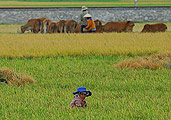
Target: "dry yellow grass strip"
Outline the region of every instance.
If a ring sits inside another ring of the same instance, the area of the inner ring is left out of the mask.
[[[8,33],[6,34],[11,33],[16,33],[21,32],[21,27],[20,29],[21,25],[0,25],[0,33]]]
[[[45,57],[68,56],[74,56],[97,55],[141,55],[150,54],[156,52],[164,52],[171,51],[171,33],[167,32],[165,33],[144,33],[146,34],[138,33],[115,33],[93,34],[0,34],[0,46],[1,50],[0,53],[0,57],[8,57],[13,58],[20,57],[18,58],[40,57]]]

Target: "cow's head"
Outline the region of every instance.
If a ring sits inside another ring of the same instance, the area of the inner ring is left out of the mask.
[[[126,26],[127,26],[126,29],[127,32],[132,32],[133,30],[134,25],[135,26],[134,22],[130,21],[127,21]]]
[[[94,21],[95,23],[96,28],[97,27],[102,26],[102,24],[100,20],[96,20]]]
[[[25,31],[25,27],[23,26],[21,26],[21,32],[24,33]]]
[[[151,25],[148,24],[144,25],[144,27],[142,31],[140,32],[150,32],[150,26]]]

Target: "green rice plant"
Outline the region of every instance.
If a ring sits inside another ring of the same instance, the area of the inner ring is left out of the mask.
[[[24,73],[29,75],[36,79],[36,84],[27,84],[22,87],[1,85],[0,96],[0,119],[170,119],[170,93],[171,89],[170,82],[170,69],[159,69],[155,71],[145,69],[139,70],[119,69],[118,71],[114,66],[119,62],[133,57],[127,56],[90,56],[79,57],[64,56],[66,57],[48,58],[18,59],[14,59],[0,58],[0,67],[7,67],[17,73]],[[79,86],[84,86],[93,93],[91,97],[86,98],[88,106],[86,109],[70,109],[69,104],[74,97],[72,94]]]
[[[7,0],[10,1],[14,1],[29,2],[132,2],[135,0],[104,0],[106,1],[102,0]],[[170,0],[140,0],[142,1],[137,1],[140,2],[170,2]],[[0,0],[1,1],[7,1],[5,0]]]

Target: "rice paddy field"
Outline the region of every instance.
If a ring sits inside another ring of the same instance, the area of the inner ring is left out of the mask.
[[[150,56],[159,53],[171,53],[171,23],[166,23],[168,27],[167,32],[161,33],[140,33],[144,23],[136,23],[135,28],[133,33],[110,33],[88,34],[35,34],[28,32],[21,35],[19,28],[22,25],[9,25],[0,24],[0,68],[8,68],[17,73],[21,73],[33,77],[36,82],[33,84],[27,84],[23,86],[0,84],[0,119],[84,119],[93,119],[91,120],[100,119],[164,119],[168,120],[171,119],[171,73],[171,68],[160,68],[155,70],[143,68],[144,69],[118,69],[115,65],[125,60],[141,58],[145,56]],[[86,98],[88,106],[87,108],[69,108],[70,103],[74,97],[73,92],[77,91],[77,88],[83,86],[92,92],[92,96]]]
[[[134,0],[109,0],[104,2],[104,0],[81,0],[83,1],[77,0],[62,0],[64,1],[58,0],[52,0],[54,1],[48,0],[29,0],[10,0],[8,1],[4,0],[0,0],[0,7],[80,7],[84,5],[86,5],[88,7],[107,7],[130,6],[134,6]],[[137,1],[137,5],[140,6],[171,6],[171,1],[169,0],[140,0],[142,1]]]

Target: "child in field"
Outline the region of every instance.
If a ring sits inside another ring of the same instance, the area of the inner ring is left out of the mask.
[[[80,107],[87,107],[87,104],[85,98],[92,95],[93,94],[89,91],[87,91],[85,87],[79,87],[78,89],[77,87],[77,92],[73,92],[74,95],[76,95],[74,99],[72,101],[69,106],[70,107],[74,108],[75,106]]]

